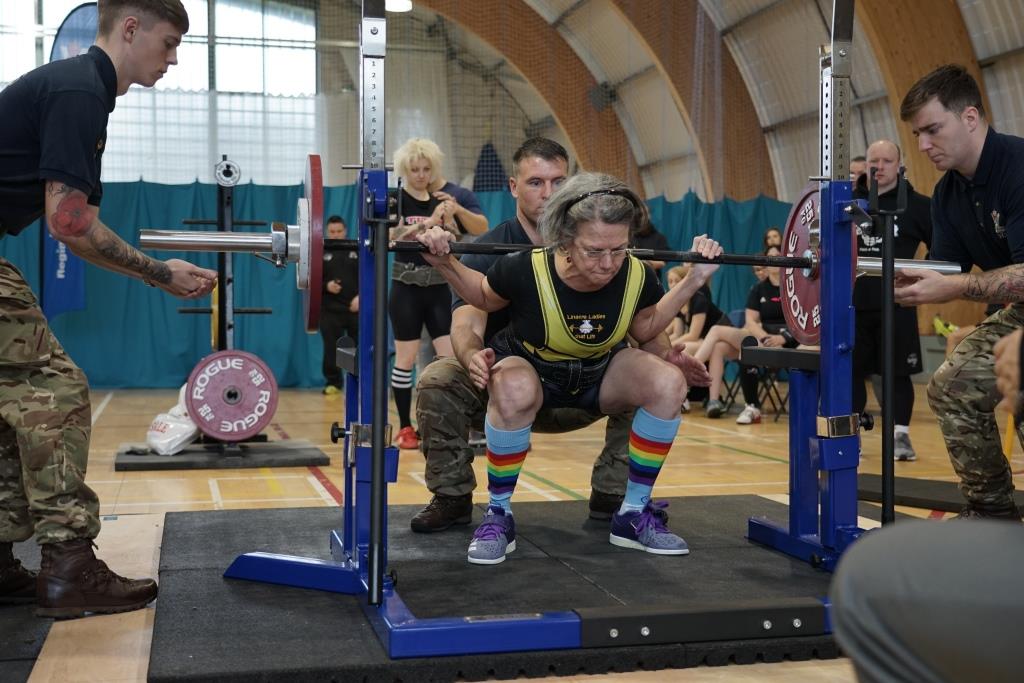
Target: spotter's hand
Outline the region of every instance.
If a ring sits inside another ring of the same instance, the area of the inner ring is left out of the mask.
[[[706,233],[695,237],[691,247],[691,251],[697,253],[703,258],[714,259],[722,254],[723,250],[720,244],[706,235]],[[698,272],[705,280],[721,266],[716,263],[695,263],[693,270]]]

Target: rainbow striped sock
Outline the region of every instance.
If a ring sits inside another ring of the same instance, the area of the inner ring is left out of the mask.
[[[489,419],[485,419],[485,431],[487,443],[488,475],[488,488],[490,496],[490,505],[504,509],[507,514],[511,514],[510,500],[529,447],[532,425],[512,431],[498,429],[491,424]]]
[[[629,472],[625,496],[619,512],[642,510],[650,499],[653,486],[675,437],[681,420],[678,416],[673,419],[666,420],[655,417],[642,408],[638,408],[635,413],[629,439]]]

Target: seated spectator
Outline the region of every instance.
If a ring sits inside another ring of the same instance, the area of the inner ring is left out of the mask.
[[[668,331],[673,347],[693,355],[712,327],[716,325],[732,326],[731,320],[713,302],[709,285],[705,283],[681,309],[679,313],[674,319]],[[687,264],[670,268],[668,275],[668,283],[670,288],[685,278],[691,267]]]
[[[719,418],[725,411],[725,406],[720,397],[723,384],[725,361],[739,358],[739,351],[743,346],[794,347],[798,344],[786,329],[779,288],[781,269],[777,267],[768,267],[765,281],[756,283],[751,289],[746,304],[744,328],[735,328],[718,325],[712,327],[693,355],[701,362],[708,363],[711,380],[706,416],[710,418]],[[759,367],[741,364],[741,385],[746,406],[737,419],[737,424],[751,424],[761,422],[761,409],[758,392]],[[776,246],[765,249],[765,255],[776,256],[781,252]]]

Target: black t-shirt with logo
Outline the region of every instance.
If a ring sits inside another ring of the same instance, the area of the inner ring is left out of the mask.
[[[930,200],[915,191],[908,181],[908,203],[906,211],[903,215],[893,217],[894,223],[894,259],[914,259],[919,245],[923,242],[927,247],[931,247],[932,235]],[[853,304],[857,310],[881,310],[882,282],[880,277],[872,276],[862,276],[857,278],[853,294]],[[858,256],[881,258],[883,237],[867,235],[858,227]],[[897,187],[879,196],[879,208],[883,210],[895,210],[897,201]],[[853,197],[866,199],[868,195],[866,189],[858,188],[854,193]]]
[[[475,243],[523,244],[527,245],[533,243],[516,216],[507,220],[476,238]],[[486,275],[493,264],[501,256],[482,254],[464,254],[460,259],[463,265]],[[508,308],[488,313],[484,337],[486,345],[493,335],[508,326],[509,322]],[[453,290],[453,297],[452,310],[468,304]]]
[[[426,201],[417,199],[411,195],[403,188],[401,192],[401,209],[402,213],[400,227],[405,227],[428,220],[441,201],[430,195]],[[395,261],[413,264],[417,266],[425,266],[429,265],[419,253],[409,252],[400,252],[395,254]]]
[[[745,308],[758,311],[762,327],[769,333],[776,334],[786,325],[782,306],[779,286],[772,284],[768,278],[755,284],[750,290]]]
[[[681,316],[688,330],[691,325],[693,317],[698,314],[705,314],[704,324],[700,334],[700,338],[705,338],[713,326],[723,322],[723,318],[728,322],[728,317],[713,303],[710,289],[707,285],[703,285],[693,295],[688,303],[686,314]]]
[[[45,208],[45,182],[49,180],[63,183],[86,194],[90,205],[99,206],[102,195],[101,160],[105,145],[108,116],[114,109],[117,93],[117,76],[110,58],[98,47],[92,46],[86,54],[47,64],[25,74],[0,91],[0,234],[15,235],[43,215]]]
[[[556,273],[553,252],[549,250],[546,255],[551,277],[565,323],[575,339],[589,345],[596,345],[610,338],[619,321],[627,282],[627,270],[625,262],[613,279],[601,289],[593,292],[580,292],[566,285]],[[487,273],[488,283],[498,295],[510,301],[509,309],[511,329],[517,338],[535,347],[541,347],[546,343],[544,317],[537,284],[534,276],[531,250],[499,257]],[[664,293],[659,280],[647,265],[635,259],[633,264],[647,269],[636,307],[637,311],[657,303]]]

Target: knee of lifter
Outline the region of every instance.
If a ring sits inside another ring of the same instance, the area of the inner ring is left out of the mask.
[[[657,374],[652,383],[660,396],[678,397],[680,404],[686,396],[688,388],[685,378],[681,370],[673,366]]]
[[[488,389],[491,401],[495,402],[503,412],[519,412],[539,404],[539,386],[536,379],[525,372],[506,370],[492,375]]]

